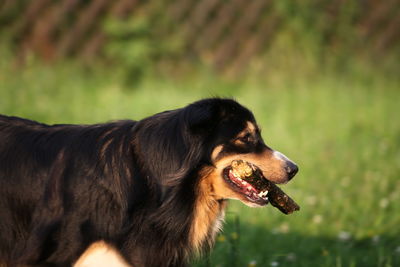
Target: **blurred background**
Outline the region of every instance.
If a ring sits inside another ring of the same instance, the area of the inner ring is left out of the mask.
[[[287,217],[273,208],[251,209],[233,201],[228,210],[225,228],[210,256],[202,255],[192,266],[400,266],[400,0],[306,0],[302,1],[276,0],[178,0],[149,1],[129,0],[0,0],[0,113],[24,117],[47,123],[94,123],[120,119],[140,119],[160,111],[178,108],[201,98],[214,96],[233,97],[253,111],[263,131],[263,137],[270,146],[282,152],[298,163],[301,172],[283,189],[301,205],[301,211]]]

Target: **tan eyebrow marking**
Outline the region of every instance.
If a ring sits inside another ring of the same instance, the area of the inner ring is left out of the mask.
[[[255,133],[256,131],[256,127],[253,123],[248,121],[247,123],[247,127],[251,133]]]

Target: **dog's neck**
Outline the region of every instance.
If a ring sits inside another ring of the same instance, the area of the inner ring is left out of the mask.
[[[225,214],[225,209],[227,205],[227,200],[218,200],[214,194],[214,190],[208,180],[209,179],[202,179],[199,183],[199,189],[194,208],[193,221],[190,232],[190,240],[192,247],[195,252],[201,252],[205,248],[210,247],[214,244],[215,236],[221,229]]]

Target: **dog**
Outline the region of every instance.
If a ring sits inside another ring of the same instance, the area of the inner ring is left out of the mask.
[[[0,116],[0,265],[13,266],[25,265],[34,266],[69,266],[82,261],[91,245],[102,243],[116,253],[122,262],[135,267],[186,266],[191,257],[210,248],[221,226],[228,199],[237,199],[249,206],[264,206],[269,202],[265,195],[259,196],[254,188],[233,183],[231,177],[224,172],[234,159],[244,160],[257,166],[268,180],[276,184],[286,183],[296,175],[298,166],[282,154],[273,150],[264,143],[260,130],[251,111],[232,99],[212,98],[201,100],[179,109],[162,112],[138,121],[127,120],[91,125],[72,125],[64,124],[48,125],[16,117]]]

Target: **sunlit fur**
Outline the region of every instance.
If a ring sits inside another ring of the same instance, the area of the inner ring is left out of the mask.
[[[288,177],[284,170],[284,161],[272,158],[273,152],[263,142],[252,113],[233,100],[212,98],[199,101],[180,109],[163,112],[139,121],[122,121],[93,125],[47,125],[15,117],[0,116],[0,261],[10,266],[21,264],[51,266],[65,266],[78,265],[89,259],[93,251],[104,250],[112,253],[118,261],[131,266],[185,266],[192,255],[205,251],[212,245],[216,234],[221,227],[227,200],[231,198],[249,202],[230,188],[222,178],[221,171],[235,158],[243,158],[260,165],[265,173],[280,182],[288,181]],[[252,143],[245,144],[237,141],[244,131],[252,131]]]

